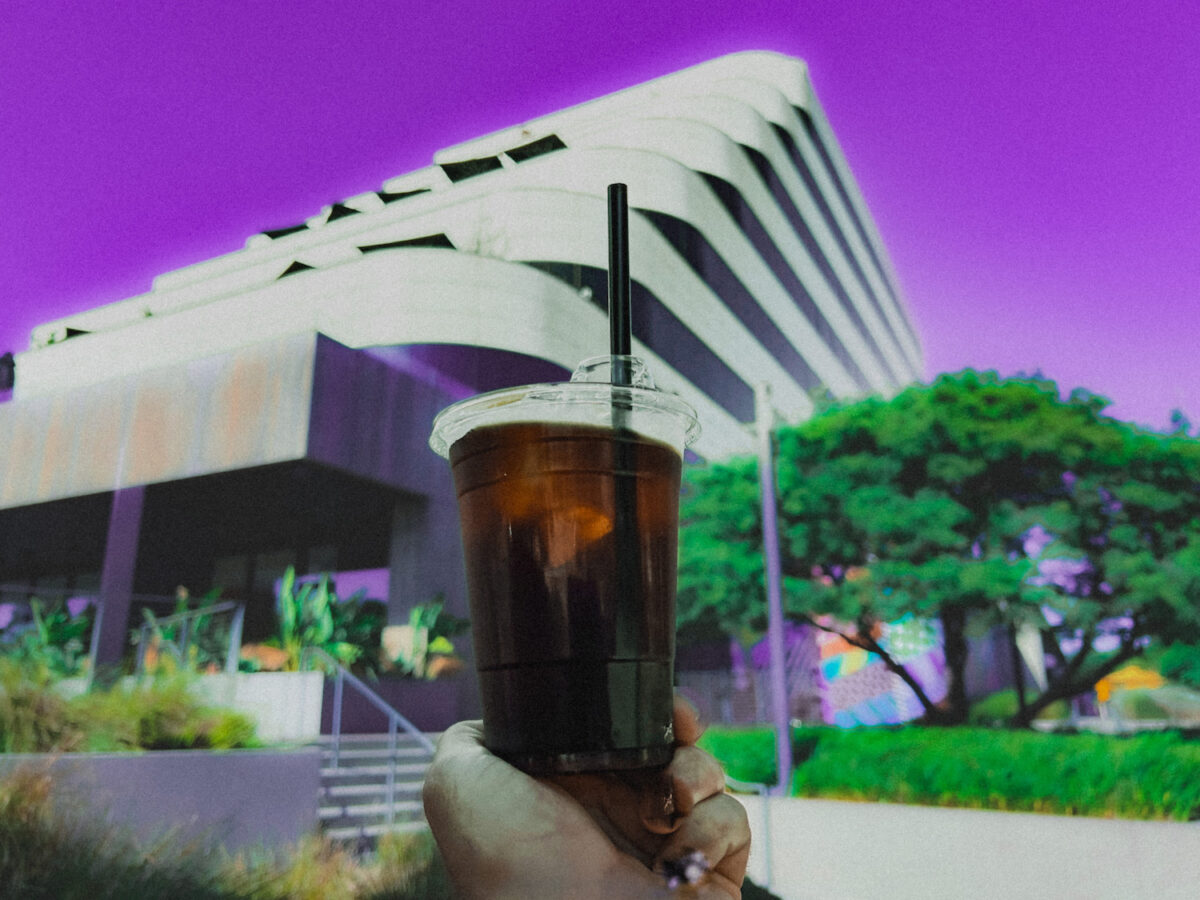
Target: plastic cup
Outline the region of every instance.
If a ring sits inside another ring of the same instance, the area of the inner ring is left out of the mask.
[[[480,682],[486,746],[529,774],[547,774],[644,768],[667,764],[672,754],[673,675],[679,491],[683,450],[700,432],[694,411],[677,397],[657,390],[640,359],[617,358],[633,372],[630,386],[610,384],[612,356],[582,362],[569,383],[526,386],[487,393],[447,407],[435,419],[430,446],[451,463],[460,516],[476,662]]]

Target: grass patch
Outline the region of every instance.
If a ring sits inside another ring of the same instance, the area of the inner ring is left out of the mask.
[[[1187,741],[1177,732],[1116,737],[1090,734],[1048,734],[967,727],[942,729],[909,726],[877,729],[794,728],[795,766],[792,795],[814,797],[1125,818],[1186,821],[1200,819],[1200,742]],[[774,731],[768,728],[709,728],[700,745],[722,761],[732,778],[769,784],[775,782]]]

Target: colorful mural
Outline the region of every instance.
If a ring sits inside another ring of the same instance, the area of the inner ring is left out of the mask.
[[[839,635],[814,629],[820,659],[818,674],[824,722],[844,727],[899,723],[918,717],[924,711],[914,692],[900,677],[889,670],[878,655],[854,646]],[[946,667],[939,624],[907,615],[897,621],[881,625],[875,637],[881,647],[910,673],[932,701],[937,702],[946,696]]]

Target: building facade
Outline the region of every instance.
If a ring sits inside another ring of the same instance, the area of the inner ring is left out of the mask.
[[[105,598],[107,655],[119,652],[131,596],[218,586],[251,602],[247,631],[268,629],[271,585],[288,564],[304,571],[383,570],[393,617],[440,592],[454,611],[465,613],[456,520],[447,467],[424,445],[436,410],[478,390],[564,378],[580,360],[606,350],[606,186],[619,181],[629,185],[634,353],[644,358],[660,387],[678,394],[698,409],[704,432],[694,451],[712,459],[752,450],[753,387],[766,382],[779,415],[794,422],[809,415],[817,390],[843,396],[892,392],[921,374],[921,351],[881,241],[801,63],[779,54],[751,52],[721,58],[437,153],[432,165],[325,208],[308,220],[252,236],[242,250],[163,274],[150,292],[38,327],[16,361],[12,401],[0,405],[0,580],[97,592]]]

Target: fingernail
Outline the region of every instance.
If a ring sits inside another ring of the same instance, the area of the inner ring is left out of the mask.
[[[653,834],[668,834],[674,831],[677,826],[679,817],[677,813],[673,792],[669,784],[662,784],[655,789],[644,793],[640,802],[641,821],[644,827]]]

